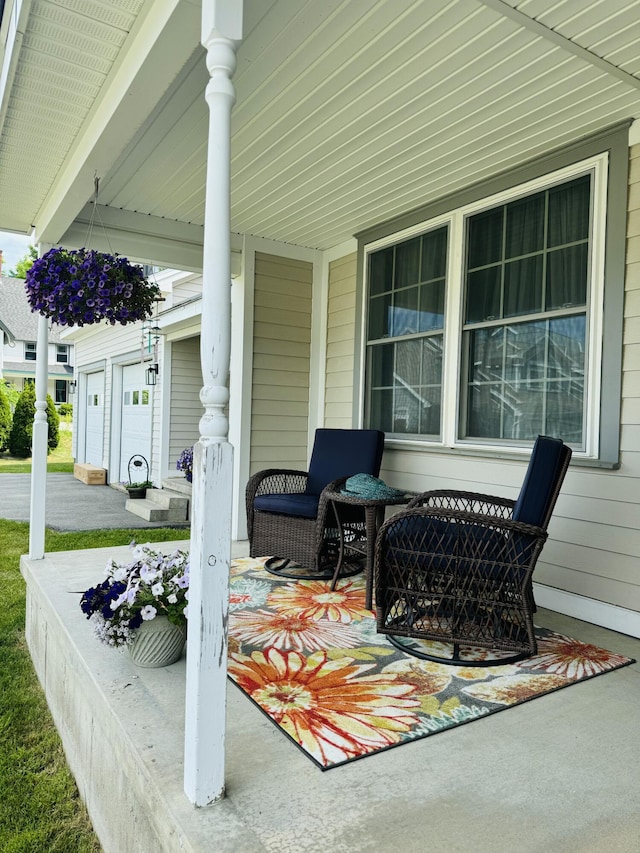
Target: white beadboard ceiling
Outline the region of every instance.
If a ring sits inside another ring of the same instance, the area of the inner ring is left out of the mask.
[[[232,230],[316,248],[330,248],[366,228],[625,119],[640,116],[640,0],[324,0],[245,0],[245,37],[238,53],[232,147]],[[22,42],[0,104],[0,228],[27,232],[32,225],[51,243],[60,240],[77,216],[76,233],[84,226],[95,173],[100,177],[99,208],[114,227],[135,228],[135,213],[147,216],[144,233],[196,241],[203,218],[208,112],[204,97],[207,75],[198,36],[198,2],[188,0],[23,0]],[[119,78],[133,63],[139,42],[163,8],[173,5],[160,45],[134,70],[119,111],[112,104]],[[0,36],[9,26],[19,4],[7,1]],[[101,130],[95,131],[101,110],[111,110]]]

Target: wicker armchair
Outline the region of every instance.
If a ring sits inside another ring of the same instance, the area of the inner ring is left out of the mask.
[[[257,473],[250,478],[245,490],[250,556],[271,556],[266,567],[280,575],[293,578],[332,577],[338,555],[338,533],[334,516],[325,492],[340,487],[346,479],[356,473],[378,475],[384,447],[384,433],[376,430],[317,429],[308,472],[284,469],[268,469]],[[364,511],[357,507],[359,514],[364,525]],[[288,568],[293,562],[303,569]]]
[[[377,629],[399,647],[422,658],[450,664],[483,665],[512,662],[534,655],[537,650],[533,621],[535,606],[531,577],[547,536],[546,530],[571,457],[571,449],[557,439],[538,436],[518,501],[467,492],[429,491],[411,500],[406,510],[395,515],[381,527],[376,543],[374,571],[376,580]],[[430,652],[422,640],[453,646],[451,657]],[[468,647],[495,650],[493,658],[485,652],[478,661]]]

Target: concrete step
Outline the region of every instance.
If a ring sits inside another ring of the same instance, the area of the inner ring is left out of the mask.
[[[125,504],[125,509],[130,512],[148,521],[155,522],[178,523],[183,523],[187,521],[187,506],[183,506],[164,508],[155,501],[147,498],[143,499],[128,499]]]
[[[162,480],[162,489],[182,494],[189,498],[192,496],[192,484],[186,481],[185,476],[179,476],[177,477],[170,477]]]
[[[189,498],[165,489],[148,488],[146,492],[146,499],[158,505],[161,509],[174,510],[183,509],[186,514],[189,504]]]

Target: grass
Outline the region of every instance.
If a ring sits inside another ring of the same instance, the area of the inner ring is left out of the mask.
[[[4,853],[97,853],[101,850],[65,759],[61,743],[31,662],[24,636],[25,604],[25,585],[19,571],[20,555],[28,552],[28,523],[0,520],[0,587],[2,591],[2,605],[0,609],[0,786],[0,850]],[[47,529],[45,543],[46,552],[126,545],[140,535],[140,530],[124,529],[61,533]],[[150,528],[144,531],[145,541],[165,541],[185,538],[185,530]],[[114,821],[123,817],[114,815]]]
[[[47,472],[52,473],[73,473],[72,444],[72,431],[61,431],[59,433],[59,442],[58,447],[49,453],[47,459]],[[31,473],[31,458],[21,459],[4,454],[0,454],[0,473]]]

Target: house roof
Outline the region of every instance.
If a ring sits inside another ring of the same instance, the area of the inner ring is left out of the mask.
[[[0,280],[0,321],[8,326],[16,340],[29,341],[37,341],[38,314],[32,312],[26,297],[24,279],[2,276]],[[62,343],[61,333],[63,329],[55,325],[50,325],[49,343]],[[33,365],[28,365],[31,370]]]
[[[640,0],[399,0],[364,4],[343,0],[244,0],[244,31],[234,81],[237,96],[232,125],[232,230],[315,248],[329,248],[372,226],[639,114],[640,110]],[[34,225],[38,241],[83,245],[90,230],[97,249],[110,241],[115,252],[187,269],[198,269],[201,264],[208,112],[203,93],[208,79],[200,38],[200,5],[189,0],[36,0],[6,0],[0,35],[15,25],[16,39],[9,38],[3,62],[9,84],[0,95],[0,227],[26,232]],[[99,177],[98,206],[91,204]]]

